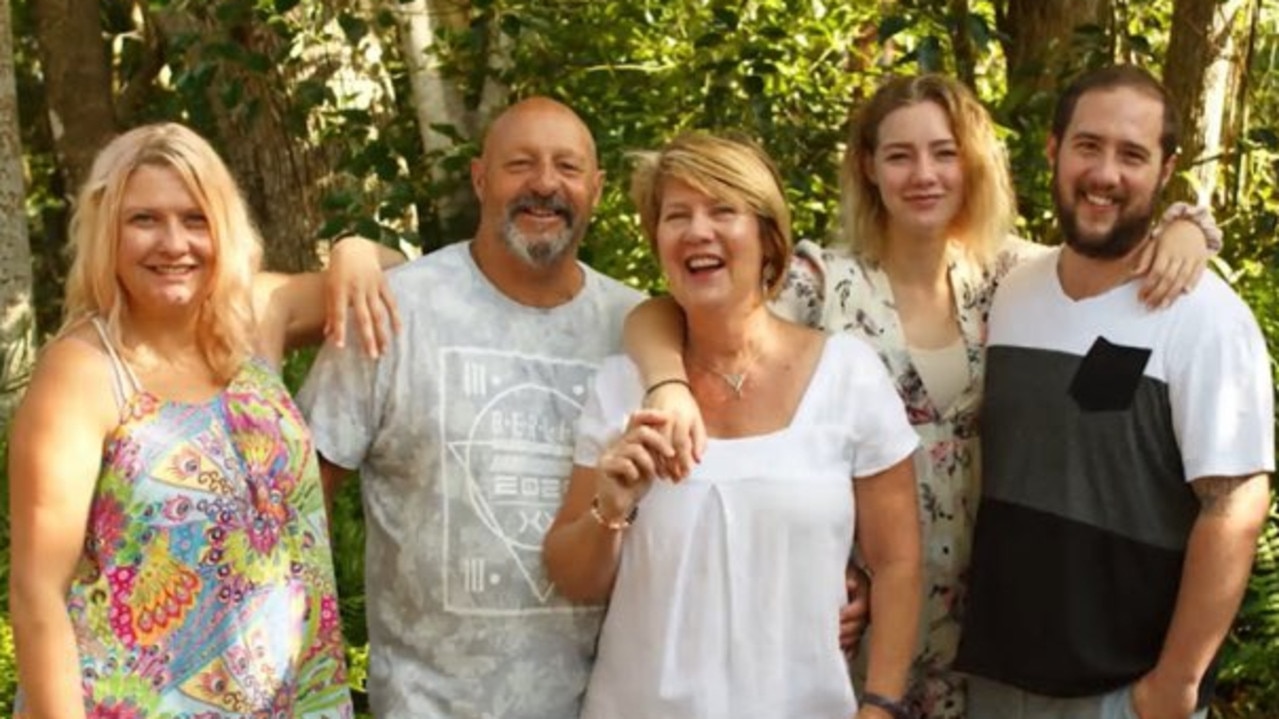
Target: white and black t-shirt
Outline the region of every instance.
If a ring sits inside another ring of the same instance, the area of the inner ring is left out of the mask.
[[[1135,280],[1083,301],[1066,296],[1057,275],[1058,251],[1013,269],[1000,287],[990,315],[985,398],[982,419],[982,496],[974,540],[970,592],[956,668],[1040,694],[1063,697],[1103,694],[1135,681],[1156,665],[1175,606],[1190,532],[1200,507],[1188,482],[1207,476],[1245,476],[1274,470],[1274,437],[1270,369],[1263,337],[1249,309],[1220,278],[1208,273],[1195,290],[1164,310],[1151,311],[1141,303]]]

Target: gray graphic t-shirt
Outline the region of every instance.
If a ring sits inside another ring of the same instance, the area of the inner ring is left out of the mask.
[[[530,308],[506,298],[477,270],[466,243],[455,244],[394,270],[389,277],[405,326],[381,360],[367,360],[358,349],[324,348],[299,396],[321,455],[334,464],[360,471],[367,531],[366,584],[370,644],[369,691],[373,712],[380,718],[517,719],[577,719],[602,611],[597,607],[574,607],[555,593],[545,576],[539,547],[557,509],[571,469],[574,426],[598,363],[619,349],[622,320],[641,294],[583,266],[586,284],[572,301],[551,309]]]

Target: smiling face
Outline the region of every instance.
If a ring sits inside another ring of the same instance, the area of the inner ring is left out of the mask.
[[[922,101],[902,107],[888,114],[879,125],[877,146],[865,170],[871,183],[877,187],[888,216],[889,236],[940,236],[947,232],[963,204],[964,174],[958,145],[945,110],[933,101]]]
[[[583,237],[600,192],[602,176],[597,167],[594,146],[588,129],[570,109],[552,101],[539,98],[517,104],[495,121],[486,138],[483,155],[472,164],[472,181],[481,205],[481,234],[496,233],[507,248],[526,264],[543,268],[566,256]]]
[[[668,178],[663,185],[655,235],[657,253],[673,297],[687,311],[734,306],[745,303],[761,303],[764,297],[762,269],[764,261],[759,219],[750,209],[709,195],[680,180]]]
[[[1122,87],[1092,90],[1079,97],[1071,119],[1061,137],[1049,138],[1048,152],[1054,167],[1052,190],[1059,221],[1068,246],[1086,256],[1098,258],[1124,257],[1147,236],[1159,191],[1171,173],[1173,158],[1164,158],[1160,144],[1164,109],[1161,101],[1135,89]]]
[[[133,313],[154,315],[174,315],[196,310],[207,295],[213,270],[214,244],[206,214],[179,174],[172,167],[144,164],[134,170],[125,184],[119,212],[119,233],[116,257],[116,275]]]

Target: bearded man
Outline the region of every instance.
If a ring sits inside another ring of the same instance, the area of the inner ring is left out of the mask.
[[[1212,274],[1169,308],[1153,311],[1142,306],[1128,264],[1147,241],[1155,200],[1175,167],[1176,123],[1163,86],[1142,69],[1117,65],[1086,74],[1067,89],[1058,104],[1047,152],[1053,165],[1053,194],[1065,246],[1015,269],[998,289],[990,316],[982,432],[982,496],[974,538],[970,592],[956,668],[970,674],[970,715],[984,719],[1185,719],[1205,716],[1212,689],[1214,658],[1239,606],[1268,504],[1268,472],[1274,471],[1273,396],[1265,343],[1252,313],[1224,282]]]
[[[601,608],[574,606],[560,598],[544,576],[540,548],[569,476],[575,423],[596,367],[605,356],[619,352],[622,320],[641,294],[578,263],[576,253],[600,195],[602,179],[590,130],[570,108],[546,98],[530,98],[509,108],[492,123],[470,172],[482,213],[474,240],[451,245],[397,269],[388,276],[404,322],[386,355],[371,361],[356,351],[325,347],[300,395],[321,457],[326,494],[354,469],[360,472],[367,530],[366,590],[370,648],[368,688],[373,713],[380,718],[445,719],[576,719],[590,668]]]

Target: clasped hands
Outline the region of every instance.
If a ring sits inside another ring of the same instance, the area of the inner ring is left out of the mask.
[[[669,431],[671,420],[669,413],[654,409],[641,409],[630,415],[625,429],[605,450],[599,458],[596,491],[601,515],[610,520],[625,518],[645,495],[655,479],[662,477],[678,482],[683,476],[673,476],[670,469],[676,456]]]

